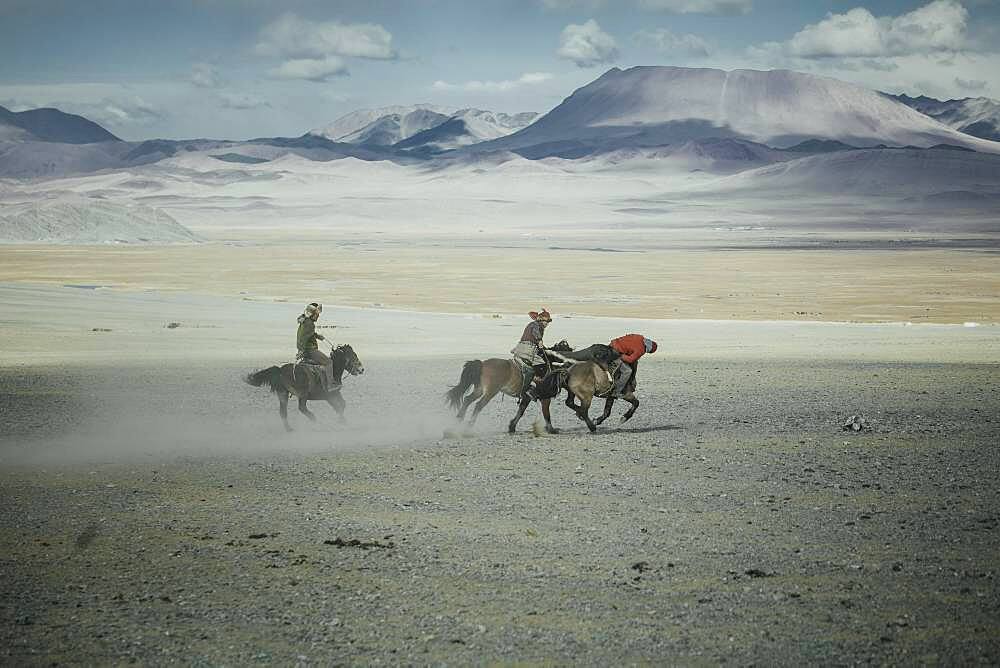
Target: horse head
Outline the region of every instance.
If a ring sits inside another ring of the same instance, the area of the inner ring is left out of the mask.
[[[352,375],[356,376],[364,374],[364,366],[353,349],[349,344],[344,344],[336,348],[335,352],[343,357],[345,370]]]
[[[549,347],[549,349],[555,352],[572,352],[573,349],[564,338],[553,346]]]

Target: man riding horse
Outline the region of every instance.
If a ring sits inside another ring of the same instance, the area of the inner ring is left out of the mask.
[[[529,316],[532,321],[526,326],[518,343],[511,351],[522,371],[522,381],[521,385],[522,397],[526,397],[530,400],[534,399],[531,385],[534,377],[541,378],[545,376],[547,369],[547,364],[542,352],[544,348],[543,339],[545,329],[552,321],[552,317],[544,307],[541,312],[530,311]]]
[[[297,360],[320,366],[326,390],[330,392],[340,389],[341,385],[335,378],[335,374],[331,358],[319,350],[318,340],[326,340],[324,336],[316,332],[316,322],[319,318],[323,308],[320,303],[314,302],[306,305],[304,313],[297,317],[298,324],[297,337]]]
[[[656,352],[658,346],[656,342],[639,334],[628,334],[610,341],[610,347],[619,354],[617,368],[615,372],[615,385],[614,392],[615,396],[620,397],[624,395],[627,387],[637,368],[637,362],[644,354]]]

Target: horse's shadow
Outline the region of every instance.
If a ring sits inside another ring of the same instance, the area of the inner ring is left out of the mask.
[[[618,433],[633,434],[641,434],[668,431],[684,430],[685,427],[677,425],[657,425],[659,426],[625,428],[599,427],[597,432],[593,432],[594,437],[603,434],[614,434]],[[567,428],[561,428],[561,432],[565,434],[572,434],[576,433],[589,434],[585,426],[580,428],[572,427]]]
[[[664,431],[684,430],[683,426],[667,424],[669,425],[662,425],[646,427],[622,428],[608,430],[609,432],[632,433],[638,434],[649,433]]]

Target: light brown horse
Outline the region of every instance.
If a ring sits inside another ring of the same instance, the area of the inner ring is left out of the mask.
[[[511,359],[492,358],[485,360],[471,360],[465,363],[459,383],[444,394],[451,407],[459,409],[457,416],[460,421],[464,421],[468,409],[472,403],[476,402],[468,427],[473,427],[482,410],[499,392],[519,399],[518,412],[508,425],[508,431],[513,434],[519,421],[531,400],[522,394],[522,374],[520,366]],[[540,399],[546,432],[555,434],[560,431],[551,424],[550,405],[552,397]],[[465,396],[471,387],[473,391]]]
[[[585,422],[591,432],[595,432],[598,426],[610,417],[616,397],[614,393],[614,383],[605,365],[592,361],[577,361],[560,373],[566,374],[562,385],[567,391],[566,405],[576,413],[577,417]],[[631,407],[621,418],[622,424],[632,417],[640,404],[635,396],[637,369],[635,364],[633,374],[627,384],[621,398],[630,403]],[[606,402],[603,414],[595,420],[590,419],[589,410],[594,397],[605,398]],[[557,352],[557,357],[572,362],[573,358]],[[577,397],[580,401],[579,406],[574,402]]]

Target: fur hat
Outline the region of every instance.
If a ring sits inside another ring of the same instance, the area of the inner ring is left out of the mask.
[[[536,321],[540,321],[550,323],[552,320],[551,314],[544,307],[540,312],[533,311],[529,312],[529,316],[532,320]]]
[[[648,338],[644,337],[643,339],[646,352],[651,354],[656,352],[658,346],[656,342]]]
[[[323,308],[321,304],[316,302],[308,304],[305,308],[304,313],[307,316],[311,316],[314,314],[318,314],[322,312]]]

